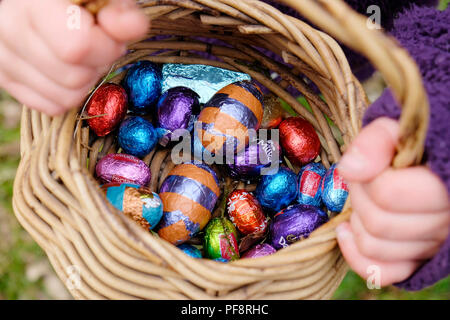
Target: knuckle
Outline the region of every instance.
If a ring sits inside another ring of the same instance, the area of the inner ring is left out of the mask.
[[[90,48],[89,42],[87,37],[80,36],[76,36],[69,41],[64,41],[59,48],[57,53],[61,60],[67,63],[71,63],[73,64],[80,63],[89,52]]]
[[[386,226],[382,218],[381,220],[378,215],[373,212],[367,212],[361,216],[361,220],[363,224],[365,229],[372,235],[378,238],[382,238],[383,236],[386,232]]]
[[[369,257],[373,257],[375,250],[373,243],[373,242],[370,238],[366,233],[361,233],[357,235],[356,243],[358,248],[360,252],[363,256]]]

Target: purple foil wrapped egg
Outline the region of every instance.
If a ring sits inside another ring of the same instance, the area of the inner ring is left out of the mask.
[[[270,228],[271,244],[276,250],[286,247],[295,242],[304,238],[306,238],[317,228],[329,220],[328,215],[315,206],[295,204],[297,205],[292,205],[276,214]]]
[[[268,168],[275,163],[279,163],[280,155],[280,149],[278,145],[271,140],[260,140],[256,143],[251,143],[242,151],[234,156],[234,160],[232,164],[227,164],[231,176],[236,179],[251,180],[259,177],[264,172],[264,168]]]
[[[138,158],[127,154],[108,154],[99,161],[96,166],[96,175],[102,182],[107,183],[113,182],[120,183],[133,183],[142,186],[147,186],[151,178],[151,172],[147,164]]]
[[[200,110],[199,99],[199,95],[192,90],[186,87],[179,86],[170,89],[161,96],[157,104],[158,122],[159,127],[164,129],[168,132],[167,139],[170,139],[170,133],[178,129],[185,129],[189,131],[193,130],[193,125],[196,114],[198,114]]]
[[[269,244],[265,243],[263,244],[259,244],[255,246],[243,254],[241,258],[255,258],[270,255],[276,252],[276,250]]]

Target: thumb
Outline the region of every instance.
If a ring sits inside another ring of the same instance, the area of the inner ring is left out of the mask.
[[[110,0],[109,4],[98,13],[98,24],[107,34],[117,41],[122,42],[137,40],[145,36],[149,28],[149,20],[143,12],[139,8],[134,0]]]
[[[396,146],[398,141],[399,129],[397,121],[387,118],[379,118],[370,124],[362,130],[352,143],[350,147],[345,153],[339,162],[338,166],[339,172],[347,182],[366,182],[372,179],[387,168],[390,164],[395,153]]]

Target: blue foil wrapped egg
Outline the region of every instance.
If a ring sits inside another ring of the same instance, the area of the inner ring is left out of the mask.
[[[157,110],[158,126],[163,129],[167,130],[167,139],[170,140],[170,134],[177,129],[184,129],[191,131],[193,127],[195,116],[200,111],[199,96],[196,92],[186,87],[179,86],[170,89],[163,94],[159,99],[157,106]]]
[[[322,195],[322,199],[327,208],[331,211],[336,212],[341,212],[348,196],[348,187],[341,175],[340,177],[336,164],[333,164],[329,169],[325,175],[322,182],[321,191]]]
[[[138,185],[127,183],[110,183],[100,187],[106,192],[106,196],[110,203],[116,208],[121,211],[126,215],[130,217],[147,230],[152,230],[159,222],[163,215],[163,206],[160,197],[149,189]]]
[[[129,110],[138,114],[146,114],[150,113],[161,95],[162,85],[162,72],[159,66],[149,61],[139,61],[132,66],[128,71],[123,81],[123,86],[128,93],[129,101]]]
[[[298,199],[298,203],[308,205],[312,205],[318,207],[322,206],[321,186],[323,177],[326,173],[326,168],[320,163],[310,163],[302,168],[298,174],[299,190]]]
[[[255,191],[255,195],[262,206],[267,210],[273,212],[277,212],[283,208],[287,207],[290,204],[297,198],[298,190],[297,175],[291,170],[281,166],[277,171],[272,174],[263,175]]]
[[[143,157],[150,153],[154,149],[162,134],[160,130],[154,127],[149,121],[142,118],[142,117],[137,116],[135,117],[130,117],[123,121],[119,129],[118,138],[119,145],[123,149],[125,153],[133,155],[137,157]]]
[[[177,247],[184,252],[186,254],[194,258],[202,258],[202,256],[201,251],[194,246],[192,245],[186,244],[182,244]]]
[[[293,243],[307,237],[317,228],[329,220],[328,215],[318,208],[314,206],[295,204],[279,212],[274,216],[273,221],[270,227],[271,246],[277,250],[282,248],[287,247]]]

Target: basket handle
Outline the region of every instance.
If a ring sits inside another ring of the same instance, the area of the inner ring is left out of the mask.
[[[392,89],[398,102],[403,107],[400,119],[400,137],[396,155],[391,166],[397,168],[420,164],[423,154],[426,135],[429,119],[429,104],[418,67],[405,49],[401,48],[397,42],[379,29],[369,27],[367,23],[368,18],[356,12],[349,6],[341,0],[301,0],[282,0],[316,25],[352,49],[361,53],[380,71],[386,81]]]

